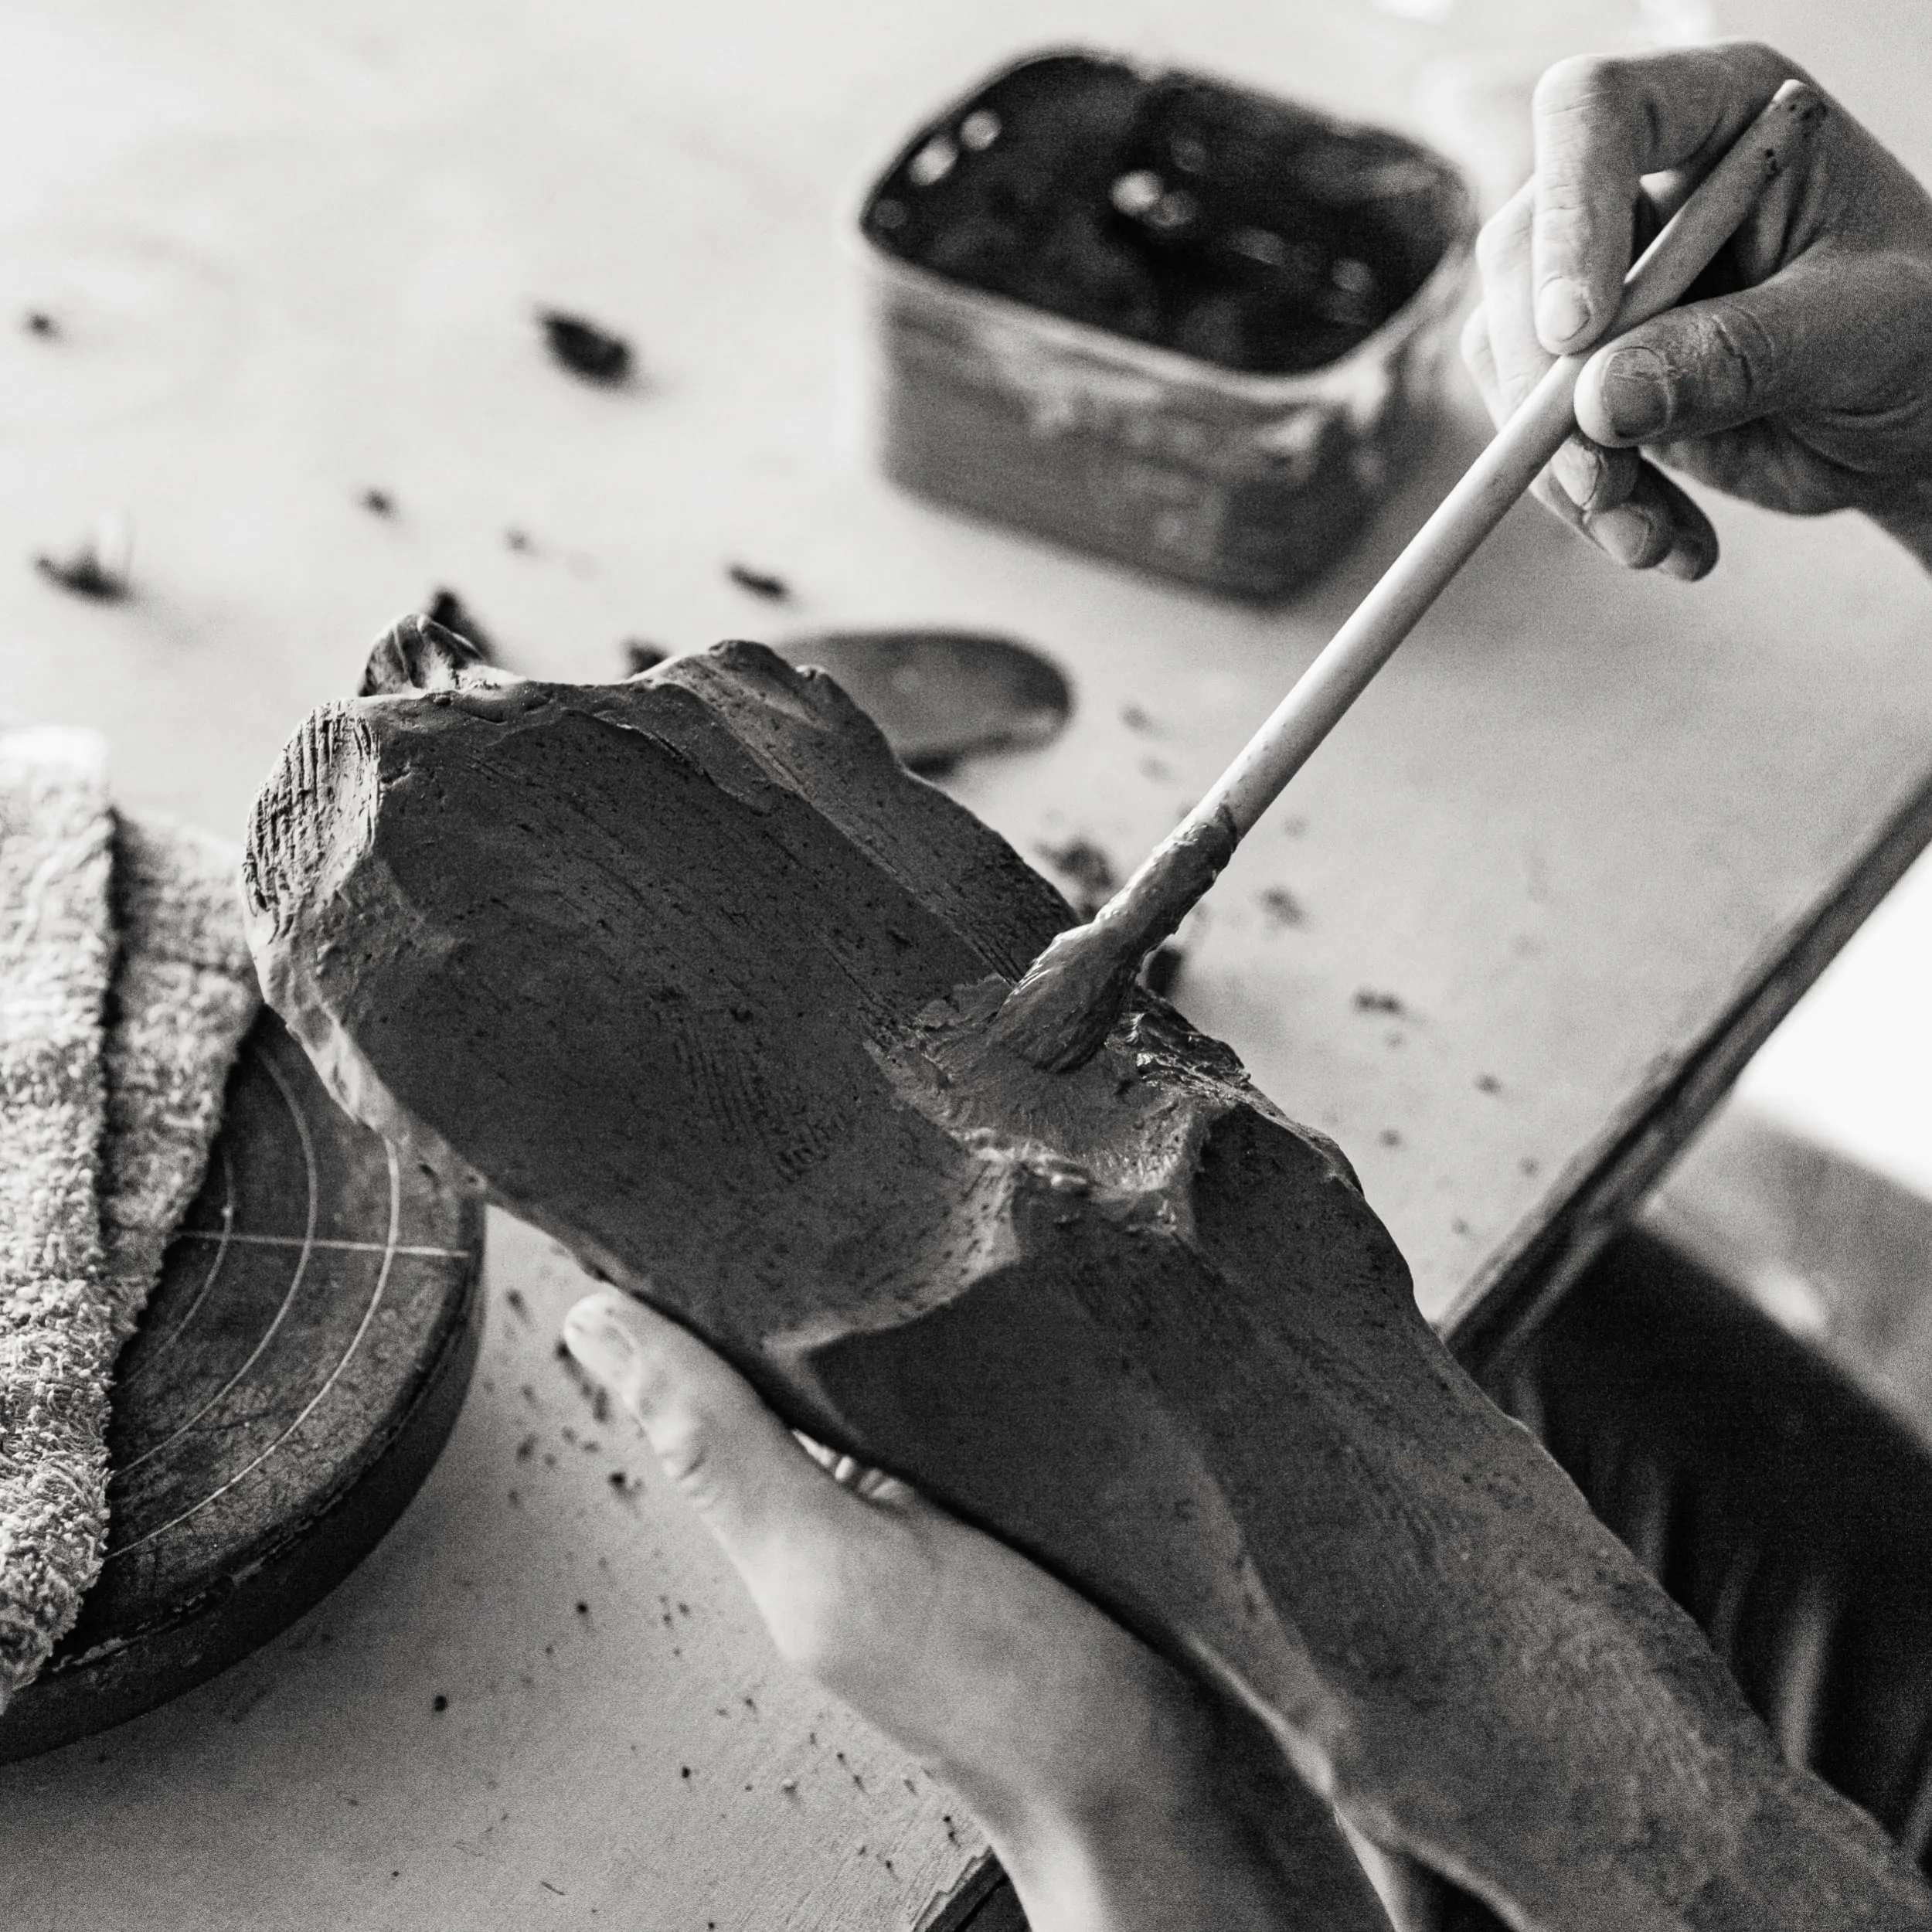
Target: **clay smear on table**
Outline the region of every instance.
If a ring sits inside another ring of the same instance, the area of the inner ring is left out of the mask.
[[[1405,1265],[1338,1152],[1255,1091],[1232,1055],[1141,991],[1094,1060],[1060,1077],[1000,1053],[985,1019],[1072,910],[999,837],[904,769],[833,682],[735,645],[607,687],[504,682],[481,666],[429,663],[430,691],[396,690],[324,709],[304,725],[257,805],[246,867],[252,942],[267,993],[349,1105],[386,1133],[469,1166],[501,1202],[710,1339],[815,1437],[899,1474],[1037,1556],[1260,1720],[1303,1779],[1363,1828],[1485,1896],[1512,1925],[1600,1932],[1812,1924],[1922,1927],[1932,1906],[1915,1872],[1869,1821],[1782,1760],[1695,1628],[1599,1524],[1553,1464],[1471,1384],[1416,1312]],[[1283,1798],[1309,1843],[1328,1845],[1320,1801]]]

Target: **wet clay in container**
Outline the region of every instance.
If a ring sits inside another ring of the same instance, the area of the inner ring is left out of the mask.
[[[873,271],[882,454],[889,471],[915,489],[1111,555],[1243,595],[1277,595],[1312,573],[1380,501],[1404,434],[1427,410],[1434,367],[1474,223],[1468,193],[1449,164],[1409,139],[1199,75],[1149,70],[1094,54],[1038,56],[998,75],[920,131],[874,186],[859,216]]]

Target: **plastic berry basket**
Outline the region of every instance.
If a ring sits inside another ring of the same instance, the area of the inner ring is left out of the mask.
[[[1113,559],[1235,597],[1277,598],[1306,583],[1346,549],[1389,492],[1410,437],[1434,410],[1447,326],[1458,304],[1476,225],[1472,198],[1451,164],[1412,140],[1211,79],[1074,50],[1034,55],[1002,70],[917,130],[866,195],[858,217],[871,316],[873,429],[886,473],[918,494]]]

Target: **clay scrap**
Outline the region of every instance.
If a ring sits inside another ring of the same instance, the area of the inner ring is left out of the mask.
[[[250,939],[267,994],[349,1108],[430,1159],[460,1159],[500,1202],[720,1347],[799,1427],[893,1471],[1036,1556],[1261,1723],[1310,1790],[1333,1799],[1363,1832],[1476,1893],[1514,1927],[1595,1932],[1924,1927],[1932,1905],[1916,1873],[1868,1819],[1782,1760],[1696,1630],[1604,1529],[1553,1464],[1478,1392],[1417,1314],[1404,1264],[1338,1151],[1255,1090],[1231,1054],[1142,990],[1084,1066],[1052,1076],[1002,1050],[986,1022],[1071,910],[1000,838],[904,769],[836,685],[750,645],[726,645],[608,686],[511,682],[472,666],[442,685],[332,704],[307,720],[256,806],[244,866]]]
[[[908,768],[927,777],[943,774],[964,757],[988,752],[1040,747],[1059,736],[1073,709],[1072,692],[1065,675],[1043,655],[1016,640],[998,634],[960,631],[889,629],[821,634],[789,640],[777,648],[794,665],[816,666],[829,672],[882,730],[895,753]]]

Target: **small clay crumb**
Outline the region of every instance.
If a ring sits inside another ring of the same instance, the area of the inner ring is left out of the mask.
[[[75,594],[104,603],[124,600],[128,587],[125,581],[106,572],[92,553],[83,551],[67,560],[57,560],[43,554],[34,558],[35,567],[53,583]]]
[[[621,649],[628,676],[637,676],[647,672],[667,660],[671,654],[666,648],[651,643],[633,639],[625,641]]]
[[[26,332],[43,339],[56,339],[62,334],[60,326],[53,316],[44,311],[30,310],[22,317],[22,325]]]
[[[427,614],[430,621],[458,634],[474,647],[485,662],[494,665],[500,661],[497,648],[488,631],[481,625],[456,591],[447,587],[439,587],[434,592]]]
[[[1453,1218],[1451,1224],[1451,1232],[1460,1236],[1466,1236],[1471,1231],[1469,1225],[1466,1220],[1460,1217]]]
[[[1379,1137],[1381,1144],[1386,1147],[1396,1148],[1402,1145],[1402,1137],[1398,1131],[1392,1128],[1386,1128],[1382,1131]]]
[[[581,1617],[587,1617],[590,1614],[590,1607],[587,1600],[579,1600],[575,1605],[576,1614]]]
[[[727,566],[727,575],[732,582],[753,595],[771,602],[787,602],[791,598],[791,588],[786,580],[773,573],[761,571],[736,561]]]
[[[554,362],[583,379],[607,387],[624,383],[633,371],[633,352],[628,341],[580,315],[554,310],[541,311],[538,318],[544,332],[546,347]]]
[[[532,1319],[527,1302],[519,1290],[513,1287],[506,1291],[505,1298],[507,1305],[520,1319],[527,1323]]]
[[[1526,1177],[1534,1177],[1539,1171],[1540,1162],[1533,1157],[1523,1157],[1519,1162],[1519,1171]]]
[[[434,1696],[432,1700],[432,1709],[437,1713],[443,1713],[447,1709],[450,1700],[446,1694],[438,1693]]]
[[[107,518],[92,536],[64,559],[43,554],[34,557],[35,568],[49,581],[73,594],[100,602],[114,602],[127,599],[131,590],[131,536],[123,519]]]
[[[1281,928],[1302,925],[1307,917],[1304,908],[1293,893],[1285,887],[1275,886],[1264,891],[1259,898],[1263,911],[1272,923]]]
[[[1405,1009],[1400,998],[1392,993],[1364,988],[1357,991],[1353,998],[1354,1008],[1359,1012],[1400,1015],[1404,1012]]]
[[[1496,1077],[1485,1073],[1477,1076],[1475,1084],[1478,1090],[1491,1094],[1498,1093],[1501,1090],[1501,1083]]]
[[[1149,756],[1139,760],[1138,769],[1141,775],[1151,783],[1166,783],[1172,777],[1171,770],[1162,760]]]
[[[504,537],[505,546],[512,552],[526,553],[531,552],[533,548],[532,540],[527,532],[519,528],[512,526],[505,529]]]
[[[553,1352],[585,1400],[590,1403],[594,1420],[600,1425],[608,1423],[612,1413],[608,1392],[583,1369],[561,1338],[554,1345]],[[563,1432],[566,1440],[575,1444],[578,1440],[573,1430],[566,1427]],[[583,1446],[594,1448],[595,1443],[587,1443]]]
[[[1138,705],[1129,704],[1122,707],[1120,715],[1122,722],[1129,730],[1142,733],[1150,733],[1155,730],[1154,722],[1148,713]]]
[[[1183,949],[1171,943],[1161,945],[1145,961],[1140,973],[1141,983],[1158,998],[1171,997],[1187,956]]]
[[[534,1434],[526,1435],[520,1441],[515,1451],[515,1459],[520,1462],[526,1462],[531,1460],[536,1452],[538,1440]]]
[[[364,491],[359,499],[360,507],[377,517],[388,519],[396,515],[396,502],[389,493],[379,488],[371,488]]]

